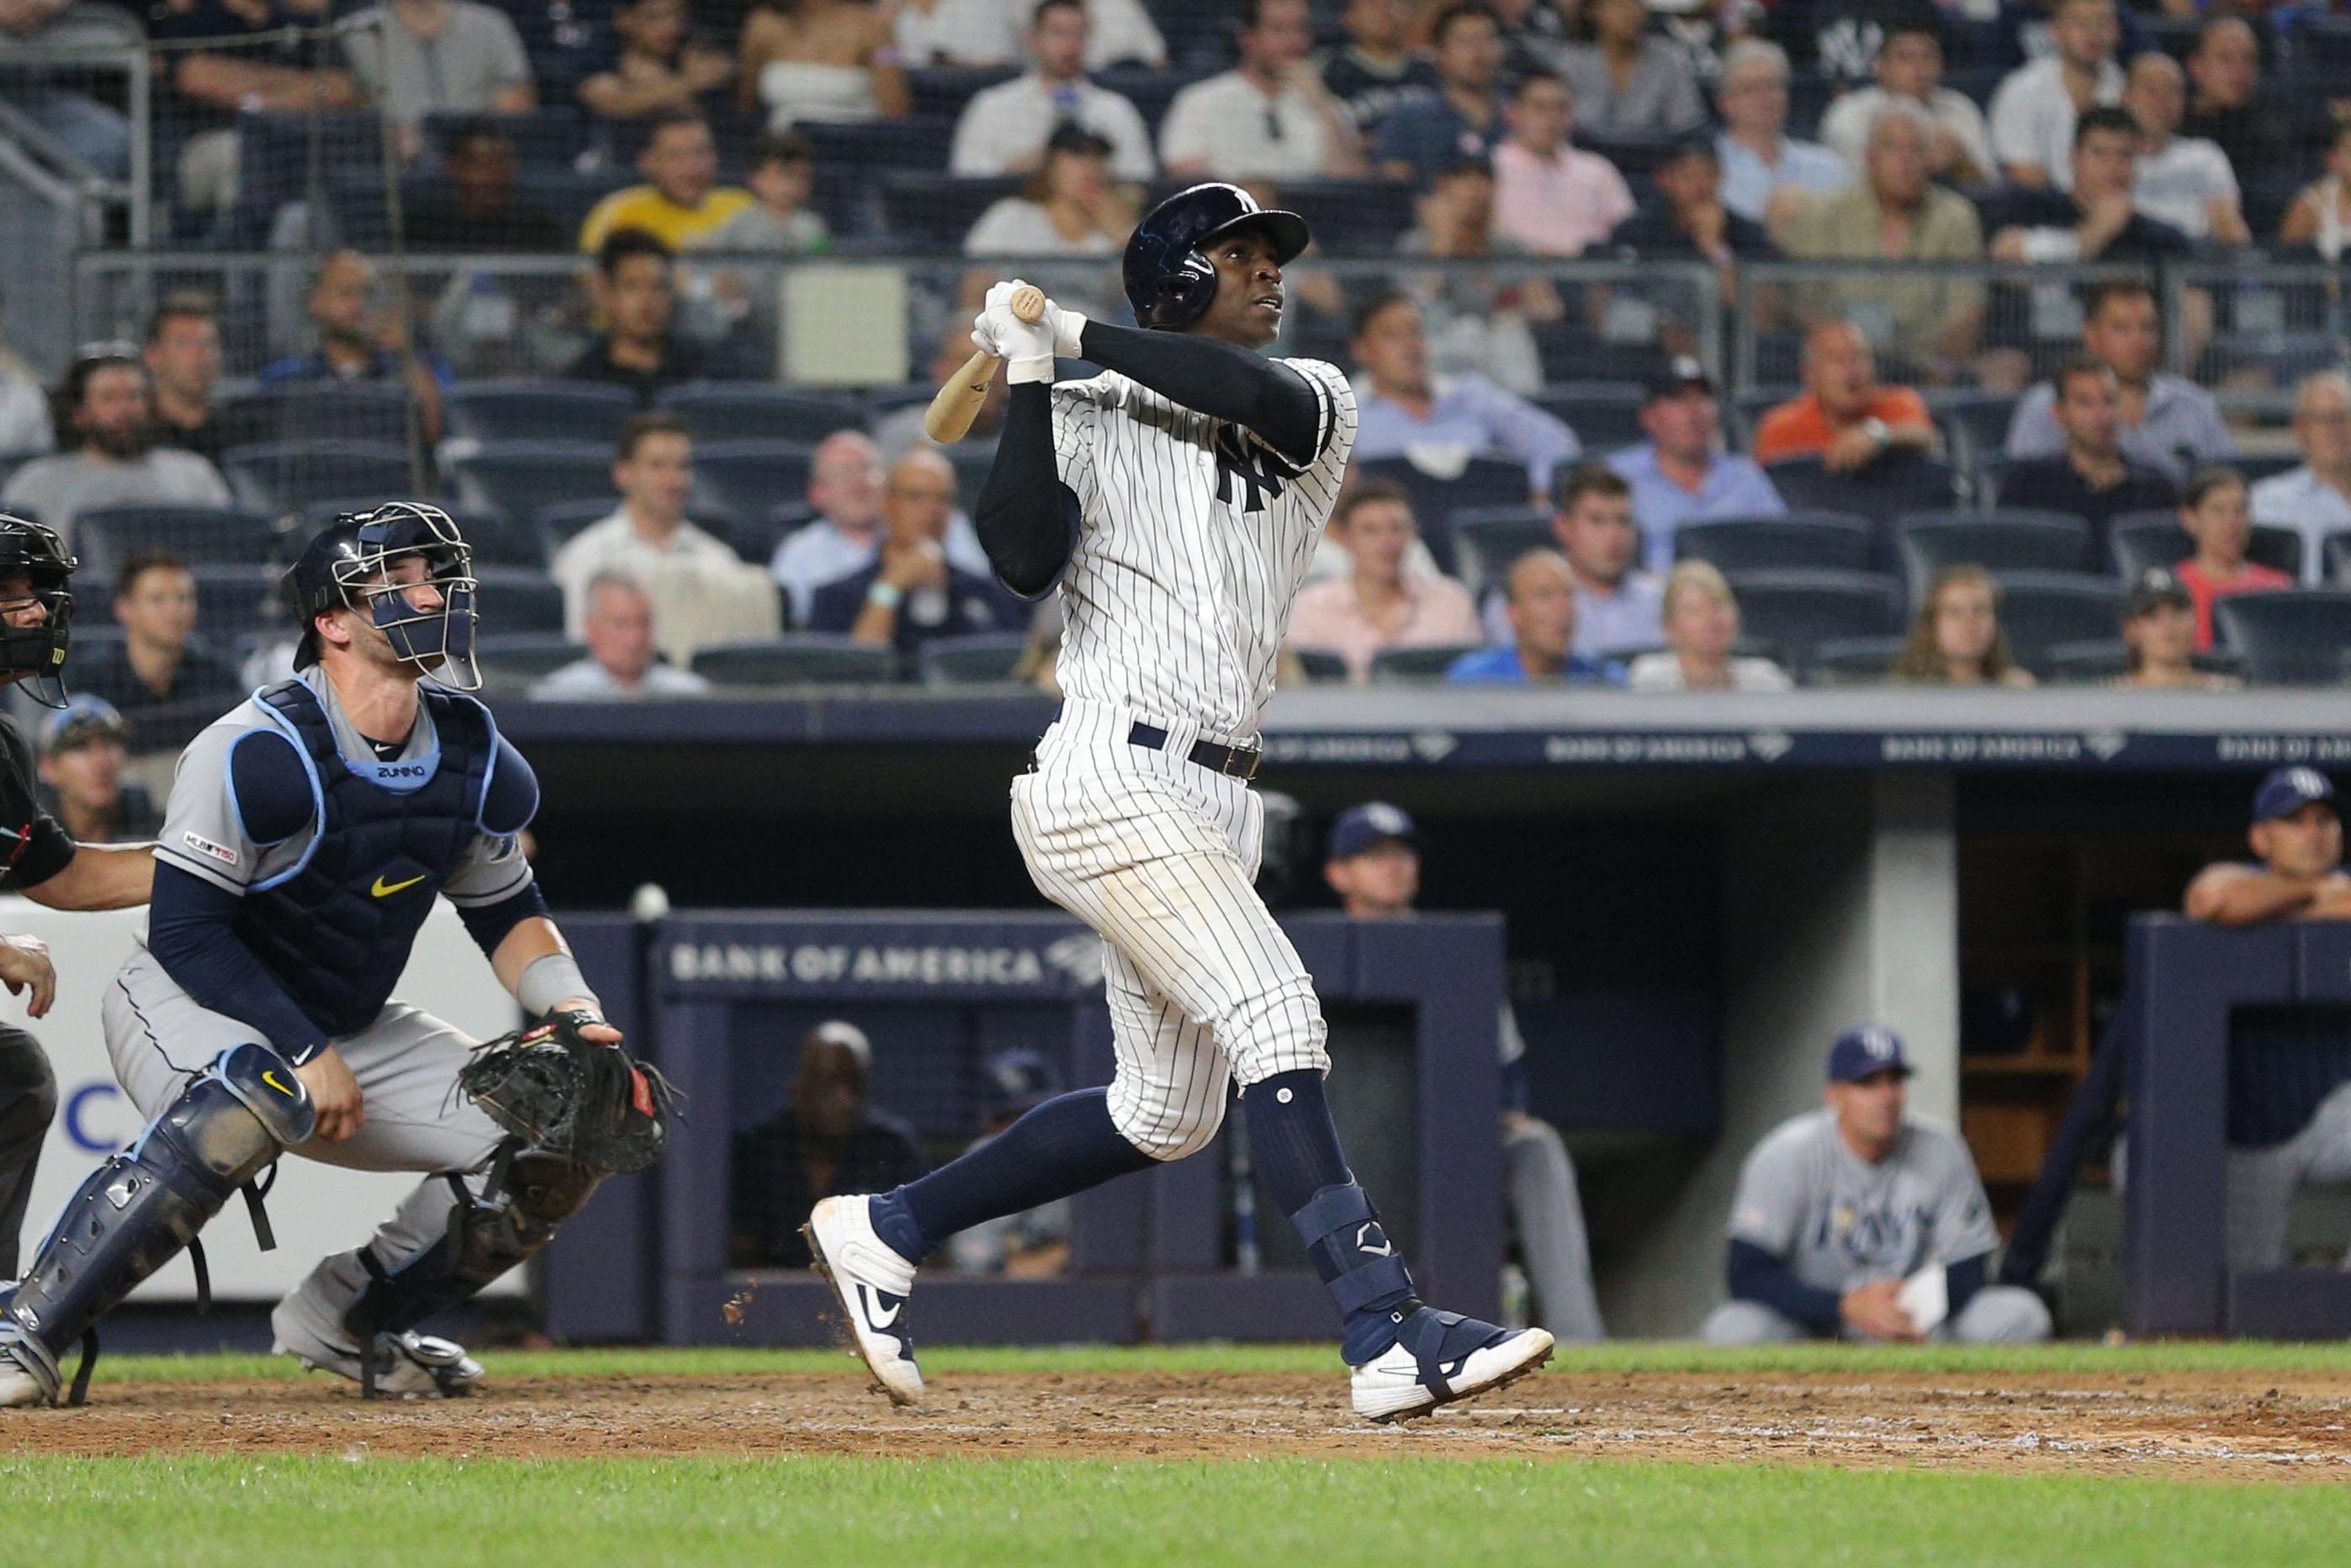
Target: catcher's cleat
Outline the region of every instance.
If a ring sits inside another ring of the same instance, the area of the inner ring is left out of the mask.
[[[341,1312],[328,1300],[323,1271],[312,1274],[272,1312],[273,1354],[292,1355],[308,1370],[329,1372],[360,1385],[364,1392],[408,1398],[467,1396],[485,1377],[484,1367],[454,1341],[407,1332],[383,1332],[360,1339],[343,1323]],[[360,1282],[366,1278],[352,1254],[331,1261],[347,1264]]]
[[[57,1378],[42,1375],[47,1369],[39,1366],[23,1347],[0,1343],[0,1408],[42,1406],[51,1403],[57,1392]]]
[[[1379,1356],[1353,1369],[1351,1384],[1355,1413],[1379,1424],[1413,1416],[1506,1385],[1538,1369],[1552,1354],[1554,1336],[1541,1329],[1514,1331],[1422,1306],[1402,1322],[1397,1342]]]
[[[831,1284],[841,1305],[852,1347],[872,1372],[879,1387],[898,1406],[918,1406],[924,1389],[904,1314],[916,1267],[879,1238],[871,1222],[869,1196],[827,1197],[816,1205],[803,1231],[811,1249],[814,1270]]]

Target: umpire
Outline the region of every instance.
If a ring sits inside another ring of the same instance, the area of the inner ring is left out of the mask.
[[[33,752],[13,719],[0,713],[0,890],[16,891],[51,908],[76,910],[118,908],[145,904],[152,887],[152,862],[147,846],[79,846],[37,802]],[[68,580],[76,565],[54,532],[23,518],[0,512],[0,686],[21,685],[33,700],[54,708],[64,705],[63,679],[73,603]],[[17,1274],[20,1232],[38,1157],[57,1102],[55,1080],[38,1042],[23,1030],[0,1023],[0,1280]],[[0,936],[0,980],[13,995],[27,995],[27,1012],[36,1019],[46,1015],[54,998],[55,976],[46,944],[31,936]]]

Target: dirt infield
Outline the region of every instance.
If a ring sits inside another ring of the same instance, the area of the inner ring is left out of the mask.
[[[1596,1374],[1564,1367],[1406,1427],[1380,1428],[1353,1419],[1339,1376],[1144,1374],[954,1374],[935,1378],[928,1409],[899,1412],[852,1376],[560,1377],[501,1381],[469,1401],[363,1404],[327,1380],[103,1385],[84,1410],[0,1412],[0,1450],[98,1455],[206,1452],[540,1457],[770,1453],[1068,1457],[1523,1455],[2037,1469],[2119,1469],[2175,1475],[2340,1479],[2351,1472],[2351,1389],[2342,1378],[2220,1373],[2091,1377],[1929,1375]]]

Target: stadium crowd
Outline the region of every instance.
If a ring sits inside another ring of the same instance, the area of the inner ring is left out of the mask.
[[[2273,601],[2328,600],[2351,558],[2351,396],[2338,334],[2262,327],[2248,278],[2266,261],[2335,262],[2351,230],[2351,147],[2319,82],[2351,38],[2326,6],[1874,4],[1346,0],[1141,5],[1136,0],[388,1],[162,0],[147,15],[29,0],[0,22],[25,45],[142,37],[154,50],[157,229],[179,246],[311,256],[298,282],[257,292],[229,270],[143,301],[144,340],[89,344],[44,386],[19,358],[0,359],[0,504],[48,523],[113,575],[157,557],[186,563],[205,666],[271,657],[251,617],[285,519],[370,494],[437,493],[477,540],[494,679],[552,696],[676,695],[794,679],[1049,679],[1056,624],[994,583],[966,516],[998,407],[954,449],[921,436],[918,403],[967,350],[956,323],[1002,267],[1094,311],[1119,312],[1114,258],[1141,206],[1169,183],[1222,177],[1309,210],[1322,245],[1291,270],[1286,350],[1341,360],[1361,400],[1354,483],[1299,604],[1287,672],[1297,680],[1621,683],[1660,691],[1872,680],[2022,685],[2046,679],[2202,688],[2311,675],[2311,661],[2273,659]],[[817,255],[900,256],[944,282],[909,314],[931,378],[856,393],[791,385],[775,262]],[[128,122],[99,81],[20,63],[0,63],[40,135],[98,172],[127,169]],[[2291,434],[2231,425],[2214,390],[2292,402]],[[1630,268],[1664,261],[1709,272],[1715,286],[1677,300]],[[571,255],[549,301],[499,262]],[[1823,264],[1799,287],[1749,286],[1741,269],[1770,261]],[[1723,335],[1748,334],[1754,382],[1724,389]],[[1541,273],[1543,261],[1625,264],[1620,283]],[[327,136],[327,120],[386,129],[389,147]],[[2310,286],[2286,310],[2331,311],[2331,287]],[[2168,295],[2149,268],[2205,267]],[[410,260],[477,252],[480,271]]]

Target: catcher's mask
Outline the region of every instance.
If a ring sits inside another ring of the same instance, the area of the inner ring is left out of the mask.
[[[67,553],[57,532],[30,520],[0,512],[0,584],[22,579],[23,591],[8,590],[0,599],[0,672],[17,674],[30,696],[53,710],[66,706],[63,669],[67,659],[74,600],[68,582],[78,560]]]
[[[398,658],[459,691],[475,691],[483,684],[475,653],[478,582],[473,572],[471,549],[449,514],[430,504],[393,500],[367,512],[342,515],[311,542],[287,574],[287,591],[304,628],[294,663],[298,670],[319,660],[315,617],[340,607],[365,608]],[[422,572],[402,563],[421,560]],[[421,603],[418,590],[431,590]]]

